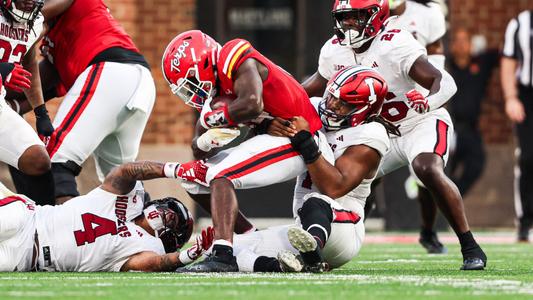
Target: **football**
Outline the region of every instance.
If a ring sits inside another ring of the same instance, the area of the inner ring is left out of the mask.
[[[236,96],[234,95],[220,95],[222,96],[218,96],[214,97],[211,103],[211,108],[214,109],[215,109],[225,104],[227,105],[235,99],[236,99]]]

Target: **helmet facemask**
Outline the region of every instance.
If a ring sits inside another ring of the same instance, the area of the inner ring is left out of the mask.
[[[338,98],[332,94],[327,92],[329,94],[324,97],[319,104],[318,108],[320,117],[325,129],[329,131],[333,131],[356,126],[363,122],[365,120],[360,120],[359,116],[364,114],[368,110],[369,106],[368,104],[359,105],[355,105],[351,110],[344,114],[339,114],[328,108],[328,101],[332,101],[332,98]],[[339,99],[338,101],[344,101]]]
[[[33,25],[33,23],[38,16],[44,4],[44,0],[2,0],[2,9],[5,15],[6,12],[13,20],[15,22],[26,24],[27,23],[31,28]],[[23,10],[16,7],[19,6],[23,6]]]
[[[353,9],[334,11],[333,15],[335,23],[335,32],[341,45],[345,46],[349,46],[356,49],[362,47],[365,43],[373,38],[377,34],[375,29],[372,24],[380,9],[376,6],[372,6],[364,9]],[[344,21],[348,19],[352,19],[355,21],[355,25],[351,26]]]
[[[181,202],[174,198],[169,197],[164,199],[154,200],[146,203],[145,208],[143,212],[150,226],[154,231],[156,237],[162,241],[166,253],[174,252],[185,244],[189,239],[192,233],[193,225],[193,220],[189,211]]]
[[[212,82],[208,81],[201,81],[199,77],[198,66],[196,65],[187,70],[187,76],[178,80],[177,84],[170,84],[170,88],[175,95],[179,97],[188,105],[200,110],[207,99],[213,97],[216,93]]]

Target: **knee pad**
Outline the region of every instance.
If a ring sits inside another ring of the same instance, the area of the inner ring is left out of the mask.
[[[333,212],[330,204],[326,201],[322,199],[315,197],[311,197],[306,200],[302,206],[298,211],[298,215],[300,216],[300,219],[307,218],[310,216],[321,216],[322,218],[327,217],[331,224],[333,217]]]
[[[80,195],[77,189],[77,184],[75,178],[80,173],[82,168],[78,165],[72,161],[68,161],[64,163],[52,163],[52,173],[54,178],[55,186],[55,194],[56,198],[64,196],[71,196],[75,197]]]

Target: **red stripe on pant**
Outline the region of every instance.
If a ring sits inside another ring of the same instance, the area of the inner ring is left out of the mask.
[[[4,206],[17,201],[23,201],[21,202],[26,203],[26,200],[18,196],[11,196],[1,199],[0,200],[0,207],[3,206]]]
[[[447,136],[449,127],[446,123],[441,120],[437,120],[436,126],[437,134],[437,141],[434,148],[434,153],[442,157],[446,154],[448,146]]]
[[[333,222],[338,223],[351,223],[355,224],[359,222],[361,218],[359,215],[354,212],[350,211],[340,210],[333,209],[334,217]]]
[[[267,150],[263,152],[257,154],[238,164],[221,171],[213,178],[220,178],[235,179],[246,175],[280,161],[299,155],[300,154],[293,150],[291,145],[287,144],[282,146]]]
[[[74,126],[91,100],[98,85],[99,79],[103,69],[104,63],[99,63],[92,66],[87,77],[83,87],[78,98],[71,108],[67,115],[62,122],[59,127],[55,129],[47,146],[47,150],[51,158],[53,157],[70,131]]]

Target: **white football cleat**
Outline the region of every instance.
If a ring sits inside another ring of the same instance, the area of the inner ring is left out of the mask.
[[[301,261],[301,257],[289,251],[285,250],[279,253],[278,252],[277,258],[280,264],[281,270],[284,272],[301,272],[304,266],[304,264],[302,260]]]
[[[317,242],[313,236],[309,233],[301,228],[297,227],[290,227],[287,234],[290,244],[297,250],[303,253],[314,251],[317,247]]]

